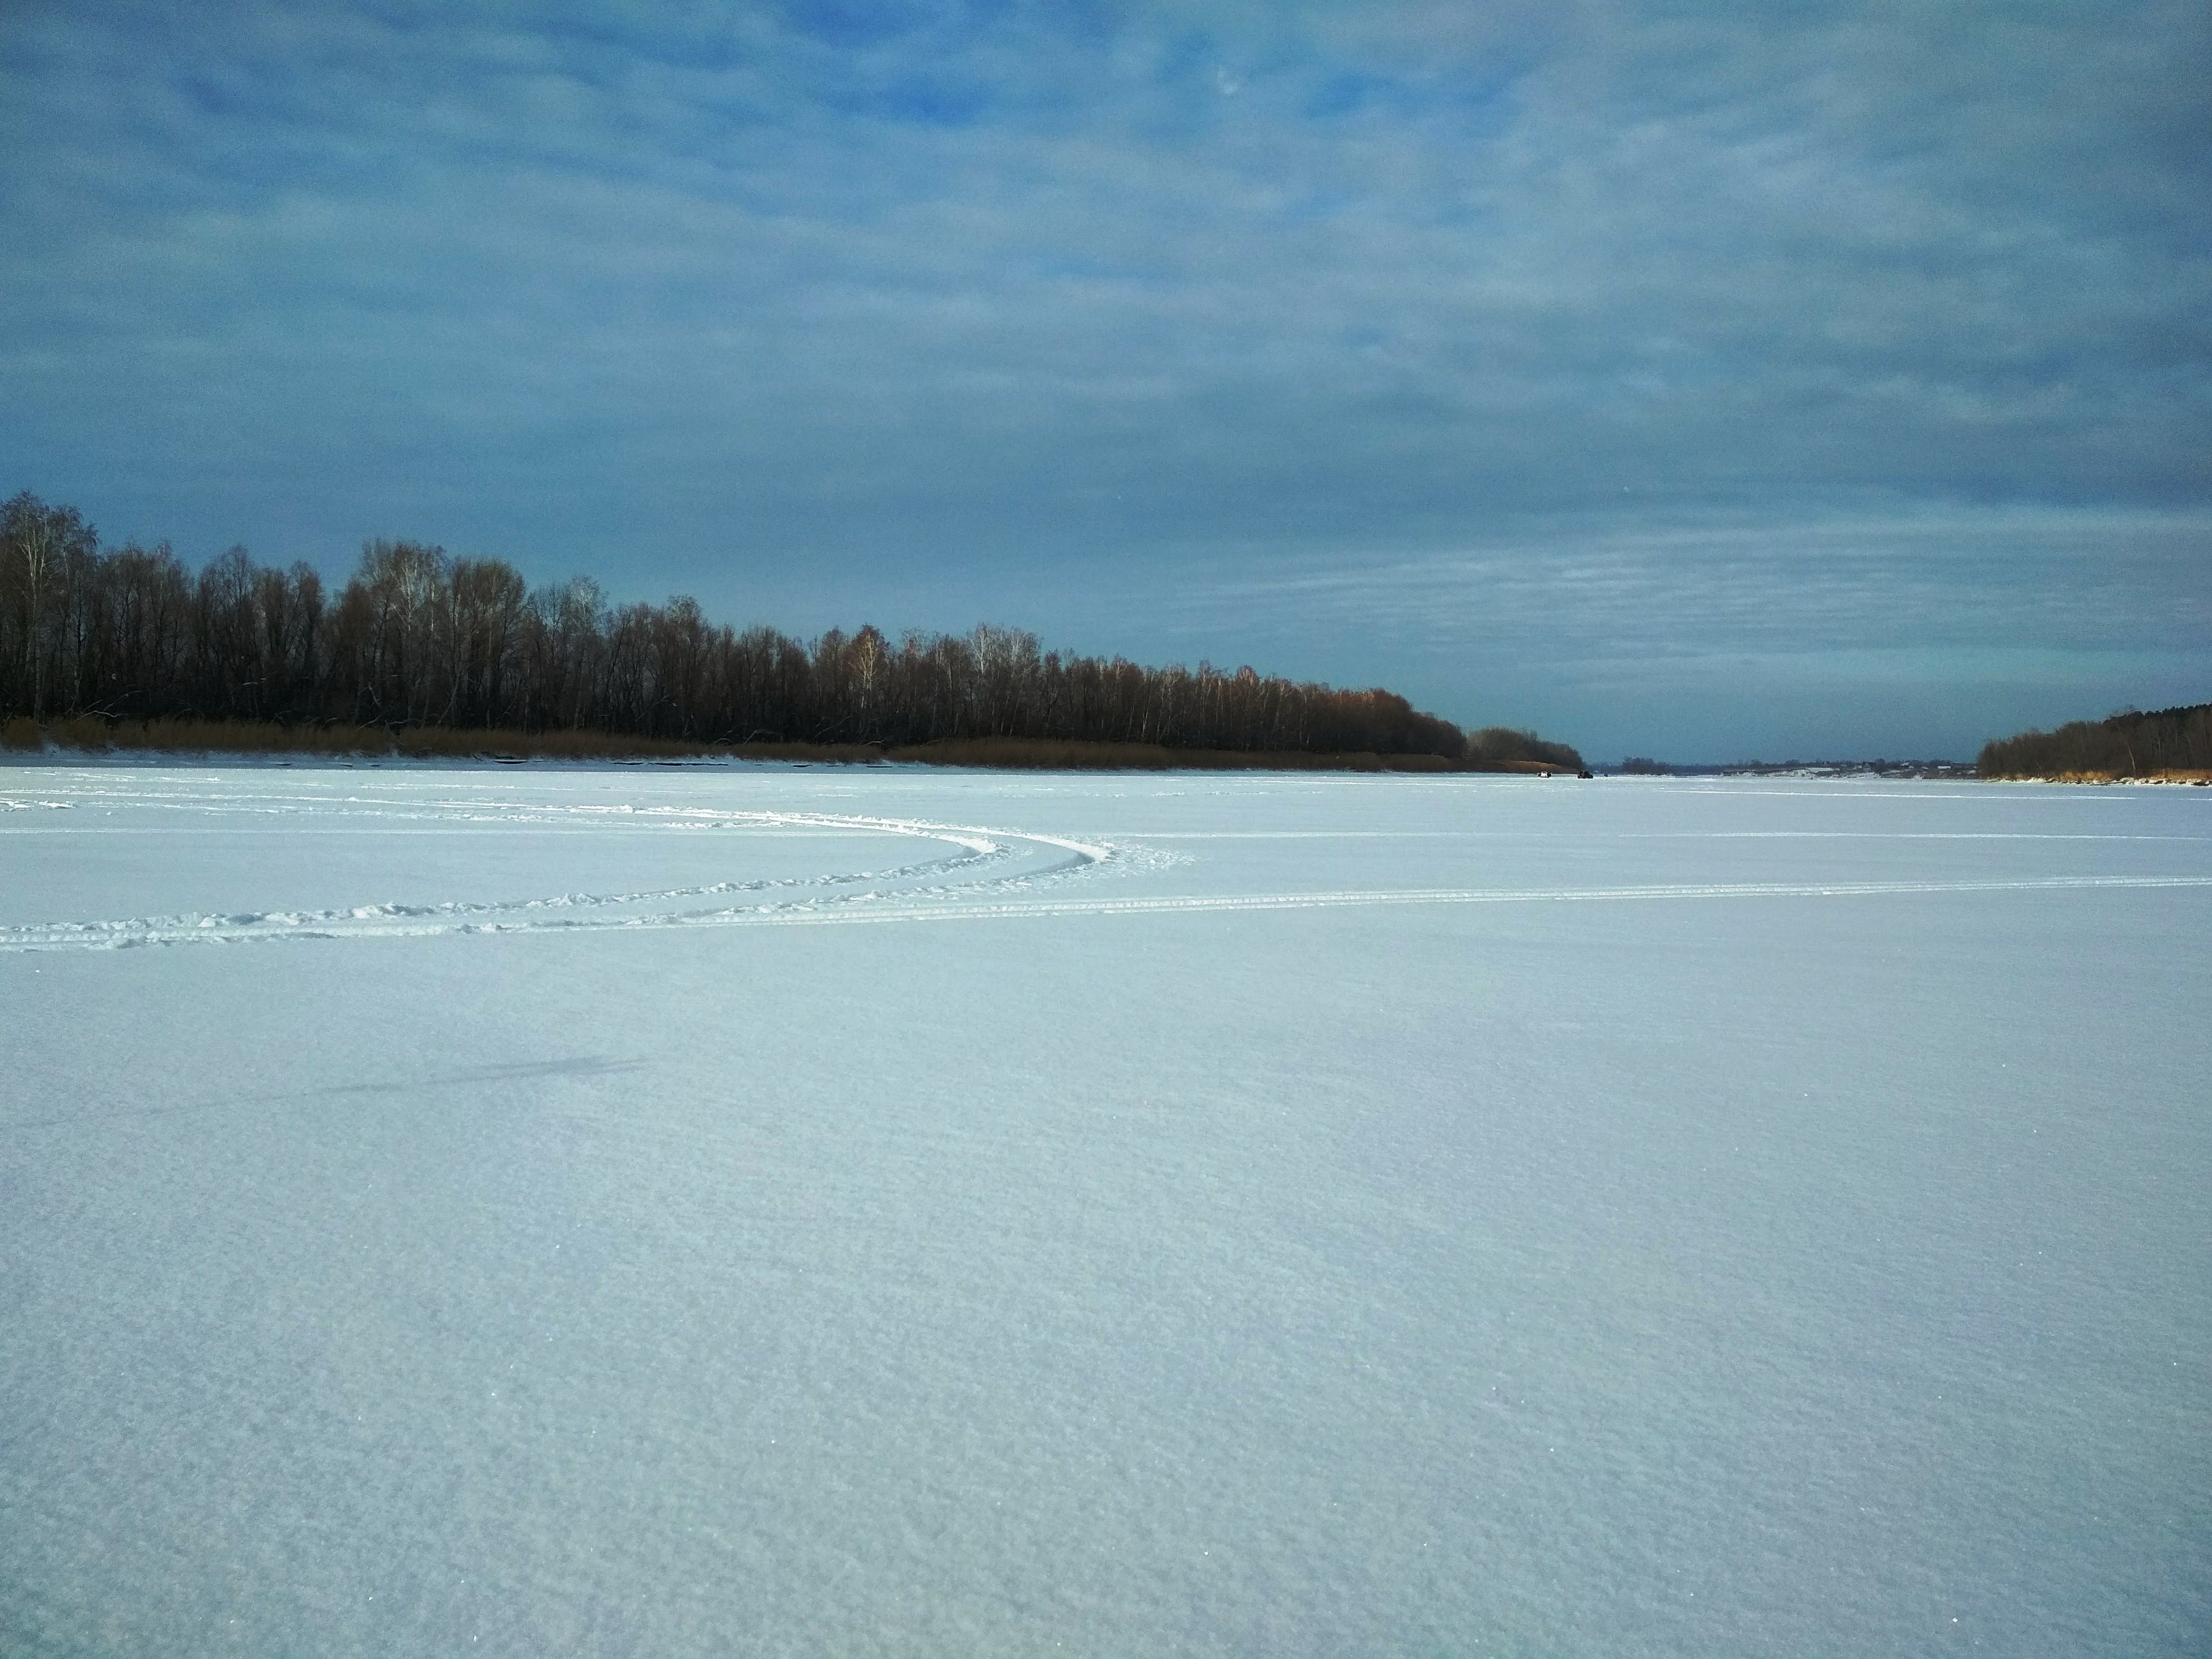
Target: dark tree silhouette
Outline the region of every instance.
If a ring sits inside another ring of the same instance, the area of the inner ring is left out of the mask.
[[[1977,771],[1983,777],[2142,776],[2166,772],[2212,771],[2212,704],[2197,704],[2144,713],[2127,709],[2100,721],[2071,722],[2049,732],[2035,730],[1986,744],[1978,758]]]
[[[1352,691],[1200,664],[1195,671],[1049,653],[1032,634],[985,624],[965,635],[830,631],[807,646],[763,626],[738,630],[710,622],[690,598],[615,607],[588,578],[532,590],[512,566],[411,541],[372,540],[334,601],[310,567],[264,568],[234,547],[191,576],[165,545],[104,551],[82,515],[22,493],[0,507],[0,715],[76,715],[610,734],[705,744],[781,742],[893,746],[1006,738],[1241,751],[1425,756],[1477,764],[1580,765],[1571,748],[1495,726],[1469,734],[1381,688]]]

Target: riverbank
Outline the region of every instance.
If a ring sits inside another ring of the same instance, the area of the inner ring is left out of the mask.
[[[82,716],[41,725],[19,716],[0,727],[0,747],[16,755],[144,753],[157,756],[305,756],[341,759],[624,760],[670,763],[708,760],[872,765],[889,763],[995,769],[1109,770],[1260,770],[1559,775],[1573,769],[1540,761],[1471,762],[1434,755],[1209,750],[1162,745],[1009,738],[955,739],[914,745],[787,743],[715,744],[590,732],[287,726],[274,722],[107,720]]]

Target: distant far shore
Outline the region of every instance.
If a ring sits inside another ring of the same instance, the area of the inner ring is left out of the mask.
[[[0,727],[0,749],[21,760],[40,754],[215,757],[304,756],[340,760],[474,759],[497,762],[541,760],[677,762],[723,760],[840,764],[912,763],[988,769],[1130,770],[1273,770],[1573,775],[1577,768],[1535,760],[1471,761],[1432,755],[1221,750],[1141,744],[1011,738],[949,739],[908,745],[773,742],[716,744],[571,730],[531,732],[498,729],[286,725],[275,722],[162,719],[115,721],[83,716],[40,724],[18,716]]]
[[[1776,762],[1753,760],[1723,763],[1670,763],[1632,756],[1617,766],[1596,769],[1601,773],[1633,777],[1711,778],[1718,777],[1971,781],[1976,776],[1974,763],[1942,760],[1789,760]]]

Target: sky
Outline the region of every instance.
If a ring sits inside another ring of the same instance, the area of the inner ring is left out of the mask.
[[[0,37],[0,487],[81,507],[108,541],[166,538],[196,564],[233,545],[343,577],[368,537],[410,537],[514,562],[534,582],[590,573],[621,599],[695,595],[713,617],[790,630],[1027,626],[1061,648],[1392,687],[1462,724],[1528,726],[1599,757],[1959,757],[2024,726],[2212,698],[2212,15],[2200,0],[2057,3],[1155,3],[793,0],[793,3],[8,4]]]

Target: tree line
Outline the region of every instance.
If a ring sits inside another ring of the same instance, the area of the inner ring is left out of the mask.
[[[2033,730],[1986,744],[1978,757],[1977,770],[1982,777],[2057,777],[2075,775],[2142,777],[2166,772],[2212,772],[2212,702],[2147,712],[2127,710],[2101,720],[2069,722],[2051,732]]]
[[[148,718],[605,733],[707,744],[796,743],[909,746],[945,740],[1010,738],[1254,751],[1434,756],[1479,764],[1532,760],[1578,766],[1573,750],[1500,727],[1468,733],[1385,690],[1348,690],[1201,665],[1194,671],[1045,651],[1030,633],[985,625],[963,635],[831,630],[805,644],[769,627],[713,623],[691,598],[617,605],[588,577],[532,589],[511,565],[404,539],[368,542],[353,575],[333,594],[310,565],[263,566],[236,547],[193,573],[164,544],[104,549],[80,512],[23,493],[0,505],[0,716]]]

